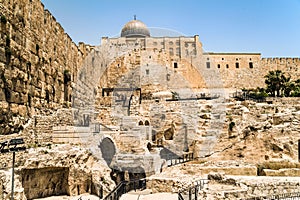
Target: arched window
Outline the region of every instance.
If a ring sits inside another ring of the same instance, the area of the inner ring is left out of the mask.
[[[150,124],[148,120],[145,121],[145,126],[149,126]]]
[[[139,126],[145,125],[143,123],[143,121],[139,121]]]

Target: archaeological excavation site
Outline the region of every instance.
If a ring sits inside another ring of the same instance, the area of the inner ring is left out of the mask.
[[[120,35],[113,37],[103,36],[99,45],[90,45],[83,42],[76,44],[56,19],[39,0],[0,0],[0,196],[0,200],[66,199],[83,200],[91,199],[118,200],[148,199],[171,200],[225,199],[229,200],[248,199],[300,199],[300,80],[300,58],[263,58],[260,53],[236,53],[204,52],[201,41],[201,35],[153,37],[149,28],[136,17],[120,28]],[[288,81],[294,84],[292,89],[277,86],[270,77],[278,75],[289,77]]]

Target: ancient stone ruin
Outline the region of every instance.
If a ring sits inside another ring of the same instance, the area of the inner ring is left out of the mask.
[[[189,199],[189,189],[194,188],[195,196],[207,199],[237,199],[300,192],[299,179],[298,147],[300,116],[299,98],[268,98],[262,102],[233,98],[231,93],[244,89],[264,87],[264,77],[268,71],[279,69],[294,78],[299,77],[300,58],[261,58],[261,53],[224,53],[204,52],[199,36],[152,37],[151,32],[143,22],[135,19],[127,23],[122,29],[120,38],[102,37],[100,45],[75,44],[54,17],[39,0],[9,0],[0,3],[0,135],[0,199],[10,199],[13,191],[14,198],[22,200],[65,195],[79,197],[86,193],[102,198],[112,193],[117,185],[125,182],[145,180],[148,193],[172,193],[177,197],[177,192],[185,199]],[[26,150],[15,153],[14,173],[12,173],[12,153],[6,151],[10,140],[16,138],[24,138]],[[137,192],[133,194],[126,194],[121,197],[126,199],[126,195],[141,195]],[[12,174],[14,174],[14,191],[12,187]],[[200,189],[195,191],[195,182]]]

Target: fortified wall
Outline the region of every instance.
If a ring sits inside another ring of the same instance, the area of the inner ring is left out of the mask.
[[[279,69],[285,72],[295,80],[300,76],[298,68],[300,64],[300,58],[261,58],[261,53],[210,53],[203,52],[202,45],[197,35],[190,37],[146,37],[142,38],[128,37],[112,38],[102,37],[102,44],[98,48],[81,43],[77,46],[56,20],[39,0],[7,0],[0,3],[0,77],[0,122],[0,134],[7,134],[20,131],[30,117],[45,113],[50,114],[59,108],[72,106],[78,108],[87,102],[94,104],[90,97],[101,99],[102,89],[118,87],[123,88],[140,87],[143,98],[149,96],[156,92],[186,88],[194,90],[193,92],[206,92],[212,89],[234,89],[264,87],[264,76],[271,70]],[[80,116],[84,114],[84,108],[74,120],[75,123],[82,124]],[[98,107],[106,109],[98,102]],[[11,123],[16,120],[19,123]]]
[[[72,81],[76,80],[77,72],[81,66],[82,61],[92,47],[81,43],[77,46],[49,11],[44,9],[44,5],[38,0],[7,0],[1,1],[0,8],[1,21],[0,24],[0,90],[0,134],[9,134],[13,132],[17,132],[23,127],[19,124],[24,124],[29,117],[39,114],[46,110],[54,110],[71,101],[72,93]],[[11,121],[16,121],[17,116],[21,123],[14,125]]]

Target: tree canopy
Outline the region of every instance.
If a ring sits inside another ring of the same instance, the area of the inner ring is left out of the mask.
[[[283,96],[289,97],[290,96],[300,96],[300,79],[296,80],[297,81],[292,81],[290,77],[286,76],[285,73],[280,70],[276,70],[274,71],[269,71],[269,73],[265,76],[266,90],[266,91],[269,95],[270,96],[276,97]]]

